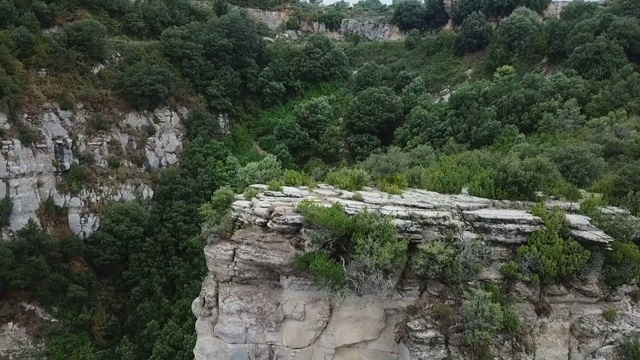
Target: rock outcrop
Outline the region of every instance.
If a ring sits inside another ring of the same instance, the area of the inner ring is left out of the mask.
[[[396,25],[390,24],[383,18],[355,19],[351,18],[343,19],[340,28],[334,31],[327,29],[323,23],[315,22],[302,22],[299,24],[300,30],[288,30],[284,31],[284,24],[290,19],[291,15],[289,11],[275,11],[256,9],[246,9],[250,16],[266,25],[270,29],[274,31],[283,31],[286,37],[293,40],[299,39],[307,34],[314,33],[323,33],[333,39],[342,39],[352,35],[356,35],[368,40],[378,41],[387,40],[403,40],[405,36]]]
[[[315,189],[285,187],[281,192],[264,191],[250,201],[239,196],[231,208],[238,228],[230,239],[223,240],[211,235],[204,250],[209,273],[203,284],[201,293],[191,306],[196,318],[197,343],[194,351],[196,360],[215,359],[251,360],[291,359],[302,360],[403,359],[446,359],[449,354],[456,359],[467,359],[460,346],[460,337],[454,334],[448,341],[429,318],[411,316],[409,309],[447,301],[451,295],[441,283],[420,284],[408,267],[392,292],[358,296],[350,293],[340,297],[333,297],[315,289],[308,279],[293,269],[294,258],[306,250],[302,215],[297,210],[297,204],[306,199],[324,204],[341,203],[347,213],[354,214],[365,209],[392,217],[400,235],[410,240],[410,253],[417,243],[454,236],[462,240],[482,244],[490,259],[475,281],[501,280],[500,266],[511,258],[515,248],[528,240],[529,235],[544,226],[543,221],[530,213],[532,203],[489,200],[465,195],[444,195],[421,190],[409,190],[400,195],[391,195],[368,189],[357,194],[322,185]],[[504,340],[495,345],[500,359],[538,359],[543,360],[611,359],[613,348],[622,338],[640,332],[640,313],[624,292],[609,295],[595,277],[586,277],[567,288],[559,286],[548,289],[546,296],[551,311],[548,317],[537,317],[534,304],[539,295],[535,288],[519,282],[514,290],[520,300],[516,307],[527,329],[526,346]],[[577,241],[594,250],[607,248],[613,239],[592,225],[589,218],[575,214],[568,214],[571,232]],[[550,201],[547,206],[562,206],[567,212],[577,209],[577,204]],[[607,309],[616,309],[619,316],[613,321],[606,321],[602,314]]]
[[[119,115],[108,124],[96,124],[92,114],[80,107],[72,111],[63,111],[56,105],[47,105],[42,113],[34,116],[26,114],[11,124],[5,114],[0,114],[0,125],[4,132],[0,147],[0,194],[9,196],[13,203],[13,211],[10,217],[10,227],[3,235],[3,240],[10,240],[12,232],[21,229],[31,219],[38,221],[38,211],[45,200],[51,198],[55,204],[68,209],[68,223],[71,230],[84,238],[97,229],[99,222],[97,215],[90,210],[93,205],[108,201],[131,200],[135,199],[148,200],[153,196],[153,190],[145,183],[144,178],[148,168],[163,168],[178,164],[178,156],[182,149],[182,130],[181,119],[187,115],[187,109],[159,109],[153,112],[132,112]],[[97,176],[87,181],[83,189],[72,194],[60,188],[72,164],[77,162],[82,155],[84,163],[92,163],[91,168]],[[27,127],[38,136],[34,144],[24,144],[20,140],[23,127]],[[117,176],[116,171],[124,172],[127,176]],[[110,162],[117,161],[117,170]]]

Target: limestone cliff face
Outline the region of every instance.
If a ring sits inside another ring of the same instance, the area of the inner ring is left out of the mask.
[[[68,207],[68,223],[71,231],[84,238],[97,229],[99,222],[97,215],[90,210],[92,206],[110,200],[151,199],[154,191],[142,180],[147,168],[161,168],[176,165],[182,146],[182,130],[181,119],[187,115],[186,109],[161,109],[151,112],[134,112],[121,114],[112,119],[114,123],[107,125],[108,131],[93,131],[89,123],[94,115],[80,108],[65,112],[55,105],[46,105],[41,113],[34,115],[25,114],[18,120],[21,124],[9,122],[6,115],[0,113],[0,126],[4,134],[0,143],[0,196],[8,195],[13,200],[13,211],[10,218],[10,227],[4,230],[2,240],[11,240],[12,232],[21,228],[31,219],[38,221],[37,211],[44,200],[52,198],[56,205]],[[72,165],[80,156],[84,156],[84,162],[90,162],[94,176],[86,181],[86,187],[74,194],[59,190],[59,185]],[[18,138],[26,125],[39,137],[34,144],[23,144]],[[121,163],[117,170],[109,166],[108,160],[116,156]],[[125,175],[117,176],[117,171],[121,171]]]
[[[403,40],[405,36],[396,25],[390,24],[384,19],[343,19],[339,30],[331,31],[326,28],[324,24],[316,22],[301,22],[299,31],[290,30],[284,31],[285,36],[290,39],[295,40],[302,37],[306,34],[315,33],[323,33],[333,39],[339,40],[351,35],[358,35],[365,39],[378,41],[387,40]],[[274,11],[255,9],[246,9],[253,18],[263,23],[270,29],[274,31],[282,31],[286,22],[291,16],[289,12],[285,11]]]
[[[529,212],[531,203],[498,201],[462,195],[445,195],[419,190],[409,190],[400,195],[390,195],[372,190],[359,192],[361,201],[353,200],[353,193],[322,186],[312,190],[285,187],[282,192],[265,191],[250,201],[240,198],[231,206],[238,228],[229,241],[210,236],[204,251],[209,271],[199,296],[191,305],[196,318],[197,343],[194,352],[196,360],[232,359],[237,360],[345,360],[362,359],[373,360],[446,359],[449,353],[454,359],[465,359],[459,334],[450,335],[447,341],[428,316],[415,316],[415,309],[450,300],[451,294],[442,284],[419,282],[408,266],[392,292],[360,296],[349,294],[336,298],[316,290],[310,282],[293,269],[292,263],[296,255],[305,252],[305,231],[297,205],[305,198],[327,204],[339,202],[352,215],[364,209],[392,217],[401,235],[411,240],[410,253],[417,243],[445,237],[453,233],[462,240],[481,243],[487,251],[489,262],[474,281],[501,280],[499,267],[511,258],[514,248],[527,241],[529,235],[543,226],[542,220]],[[516,307],[526,327],[525,343],[497,342],[494,351],[502,359],[538,359],[543,360],[611,359],[614,346],[620,339],[640,331],[640,316],[638,309],[624,292],[609,295],[596,276],[587,276],[569,288],[558,286],[549,289],[546,295],[551,311],[549,317],[537,317],[533,304],[539,295],[536,289],[520,282],[514,289],[520,300]],[[575,214],[578,204],[551,202],[547,206],[560,206],[567,212],[572,234],[576,239],[594,250],[607,248],[613,239],[590,224],[589,218]],[[619,315],[617,321],[609,322],[602,317],[603,310],[616,308]]]

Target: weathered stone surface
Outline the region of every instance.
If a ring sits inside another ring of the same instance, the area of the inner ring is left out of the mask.
[[[342,297],[332,297],[315,289],[308,279],[300,278],[293,266],[295,256],[305,251],[306,230],[297,207],[301,201],[310,200],[326,207],[339,202],[350,215],[366,210],[391,217],[403,237],[419,242],[454,236],[460,241],[473,241],[483,245],[490,263],[477,276],[478,281],[501,281],[501,264],[512,259],[515,248],[528,240],[531,234],[544,226],[542,219],[531,214],[532,203],[489,200],[465,195],[445,195],[422,190],[408,190],[400,195],[391,195],[372,189],[364,189],[354,201],[354,194],[322,184],[313,189],[284,187],[281,192],[268,191],[265,186],[253,185],[262,192],[251,201],[239,196],[231,210],[239,228],[230,239],[209,238],[205,250],[209,272],[200,295],[193,303],[198,341],[194,351],[195,359],[296,359],[313,360],[390,359],[397,360],[424,359],[445,360],[449,355],[456,359],[466,359],[461,334],[453,334],[448,343],[430,318],[411,319],[404,327],[407,306],[421,302],[422,306],[441,301],[452,301],[445,286],[434,281],[421,285],[406,272],[393,292],[359,296],[349,292]],[[528,342],[534,348],[524,351],[506,339],[493,346],[498,359],[561,359],[578,360],[597,353],[601,359],[612,360],[612,344],[608,339],[621,337],[613,333],[632,334],[640,332],[640,320],[635,306],[623,294],[615,300],[604,301],[606,289],[594,278],[577,281],[572,287],[558,286],[548,287],[545,293],[551,312],[550,317],[537,317],[534,304],[540,297],[539,288],[518,282],[514,292],[521,300],[515,307],[526,325]],[[613,240],[593,225],[588,217],[568,213],[567,220],[576,239],[595,249],[606,249]],[[603,310],[616,307],[622,320],[612,323],[602,320]],[[570,210],[579,208],[575,203],[562,203],[562,208]],[[547,208],[559,206],[559,202],[548,202]],[[405,328],[403,337],[397,337],[399,328]]]

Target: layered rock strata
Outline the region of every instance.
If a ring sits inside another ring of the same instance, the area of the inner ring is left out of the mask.
[[[359,296],[351,293],[337,298],[315,289],[312,284],[293,268],[294,258],[306,249],[302,215],[297,210],[297,205],[305,199],[328,205],[339,202],[350,215],[366,209],[392,218],[402,237],[410,240],[410,253],[419,242],[455,237],[460,241],[478,242],[488,254],[489,260],[475,281],[501,281],[500,266],[512,258],[514,249],[528,240],[529,235],[544,226],[543,221],[530,213],[532,203],[489,200],[465,195],[444,195],[421,190],[409,190],[400,195],[390,195],[369,189],[356,194],[322,185],[315,189],[284,188],[279,192],[268,191],[262,186],[263,192],[250,201],[240,197],[231,207],[238,228],[230,239],[224,241],[211,235],[204,250],[209,271],[199,296],[191,305],[196,318],[197,343],[194,352],[196,359],[270,360],[445,359],[450,355],[457,359],[465,359],[459,334],[453,334],[447,340],[428,317],[411,317],[407,310],[447,301],[450,294],[441,283],[419,283],[408,267],[392,292]],[[549,317],[537,317],[533,303],[540,297],[536,289],[520,282],[515,290],[520,300],[516,307],[526,327],[527,346],[506,341],[497,343],[494,353],[501,354],[500,359],[611,359],[614,346],[624,337],[640,331],[640,317],[635,306],[623,292],[611,295],[592,275],[568,288],[555,286],[545,294],[551,310]],[[578,207],[575,203],[548,202],[547,207],[560,206],[567,212],[572,234],[576,240],[595,251],[606,251],[613,239],[592,225],[589,218],[573,213]],[[606,321],[601,314],[608,309],[615,309],[619,315],[616,321]]]

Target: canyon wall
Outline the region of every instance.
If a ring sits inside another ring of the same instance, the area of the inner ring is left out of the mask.
[[[366,209],[392,218],[402,237],[409,240],[409,264],[419,243],[442,239],[479,244],[489,258],[472,283],[503,280],[499,268],[513,257],[516,247],[528,241],[529,235],[544,226],[542,219],[530,213],[532,203],[489,200],[465,195],[444,195],[421,190],[407,190],[401,195],[391,195],[370,189],[354,193],[322,185],[315,189],[285,187],[280,191],[267,191],[265,186],[257,186],[263,191],[255,198],[247,201],[240,195],[231,208],[237,231],[227,240],[210,234],[204,251],[209,272],[203,284],[201,293],[191,306],[196,318],[197,343],[194,352],[196,360],[228,359],[239,360],[352,360],[469,359],[462,345],[462,334],[455,332],[446,336],[423,309],[456,300],[453,292],[439,282],[419,280],[409,265],[391,291],[357,294],[350,292],[337,296],[316,289],[307,277],[293,269],[294,258],[309,248],[308,238],[297,205],[305,199],[328,205],[339,202],[350,215]],[[610,293],[598,275],[597,264],[591,264],[589,272],[568,286],[555,285],[547,289],[545,296],[550,310],[548,316],[537,316],[535,305],[540,296],[538,287],[522,282],[517,283],[513,290],[518,300],[514,307],[523,322],[525,333],[518,341],[506,338],[495,342],[492,349],[497,359],[537,359],[542,360],[613,359],[614,345],[640,331],[640,313],[628,294],[632,288]],[[613,239],[591,224],[588,217],[577,214],[578,204],[548,201],[546,207],[561,207],[567,214],[571,236],[594,252],[606,251]],[[607,322],[602,313],[614,308],[619,317]]]

